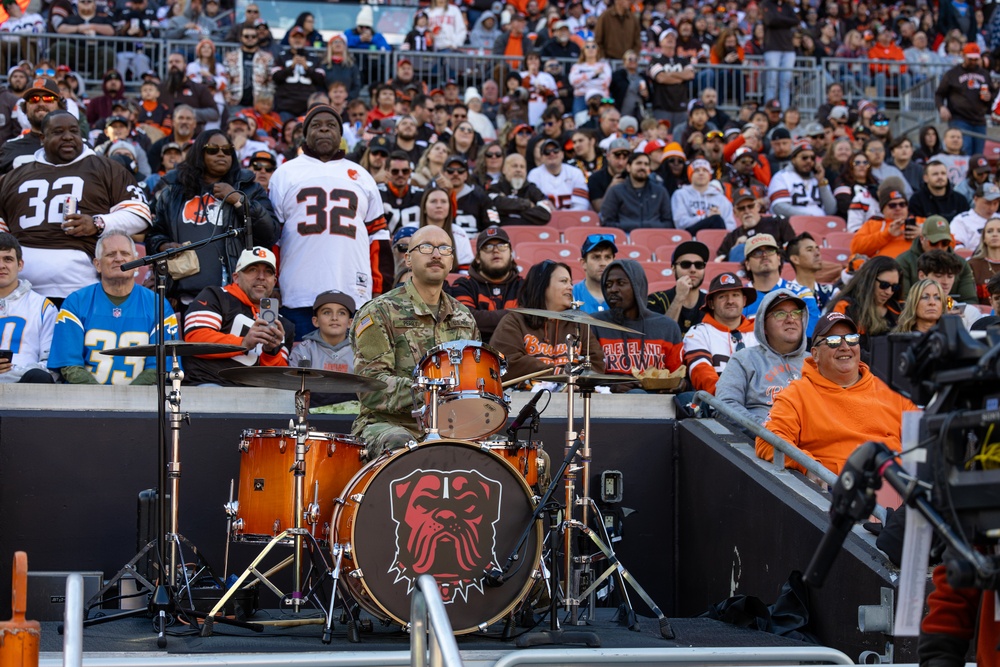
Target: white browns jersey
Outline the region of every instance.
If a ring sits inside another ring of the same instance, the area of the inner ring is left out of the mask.
[[[270,182],[269,195],[282,229],[280,240],[281,254],[279,276],[283,305],[292,308],[311,307],[318,293],[335,289],[351,295],[359,307],[372,298],[373,287],[381,285],[382,277],[378,270],[378,241],[389,239],[381,196],[374,178],[357,163],[344,159],[323,162],[304,154],[282,164],[274,173]]]
[[[553,203],[556,210],[574,210],[587,211],[591,210],[587,183],[582,171],[577,167],[563,163],[559,174],[554,176],[543,165],[534,168],[528,173],[527,180],[537,186]]]
[[[801,212],[803,215],[826,216],[820,196],[818,180],[814,177],[803,178],[793,169],[789,168],[781,170],[774,174],[768,188],[768,194],[772,211],[776,203],[787,202],[796,207],[803,207],[810,210]]]

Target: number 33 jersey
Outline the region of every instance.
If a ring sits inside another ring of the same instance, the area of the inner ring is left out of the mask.
[[[323,162],[305,154],[281,165],[274,173],[270,182],[269,195],[282,229],[280,241],[281,251],[280,280],[283,305],[292,308],[311,307],[318,293],[335,289],[351,295],[359,307],[372,298],[373,288],[380,288],[383,278],[378,271],[378,241],[389,241],[381,196],[374,178],[357,163],[344,159]]]

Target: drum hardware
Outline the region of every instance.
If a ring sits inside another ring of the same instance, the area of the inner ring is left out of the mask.
[[[425,427],[425,434],[424,439],[429,440],[440,439],[438,424],[439,414],[439,397],[442,388],[449,389],[457,385],[457,379],[452,377],[435,379],[422,376],[415,378],[412,386],[422,390],[428,390],[431,397],[423,409],[413,411],[412,415],[419,420],[425,409],[429,410],[429,425]]]

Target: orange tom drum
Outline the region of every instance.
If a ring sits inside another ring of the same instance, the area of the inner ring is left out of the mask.
[[[241,459],[238,496],[232,528],[232,541],[267,542],[282,531],[295,526],[294,473],[296,438],[293,430],[248,430],[243,431],[240,443]],[[329,523],[319,523],[332,514],[334,502],[354,475],[362,468],[365,449],[361,441],[349,435],[310,432],[306,443],[303,503],[307,508],[317,497],[318,509],[301,524],[323,543],[329,539]]]
[[[440,437],[476,440],[484,438],[500,430],[506,423],[509,407],[503,392],[501,377],[506,371],[506,362],[501,352],[478,341],[463,340],[440,344],[430,349],[414,370],[414,381],[421,377],[436,380],[450,377],[454,383],[452,387],[442,389],[438,396],[438,426]],[[423,406],[416,414],[419,426],[426,431],[431,427],[431,392],[424,390]]]

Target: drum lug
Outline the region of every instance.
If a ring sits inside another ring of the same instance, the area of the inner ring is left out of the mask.
[[[362,579],[364,576],[361,569],[360,568],[354,570],[349,573],[349,576],[355,579]]]
[[[485,623],[482,623],[477,626],[480,632],[485,632],[488,630],[489,626]]]
[[[246,432],[245,431],[241,439],[237,450],[241,453],[245,453],[249,451],[250,441]]]
[[[480,363],[481,359],[481,348],[478,348],[478,347],[473,349],[473,355],[474,359],[477,364]]]
[[[224,504],[224,510],[227,517],[234,517],[238,515],[239,509],[239,500],[234,500],[228,502]]]
[[[281,531],[280,524],[281,526],[280,519],[276,519],[273,524],[272,529],[272,535],[278,535]]]
[[[304,515],[306,522],[313,525],[318,523],[320,518],[320,506],[315,503],[310,503],[306,508]]]
[[[331,440],[328,444],[327,453],[328,458],[333,456],[336,451],[336,442]]]
[[[330,533],[330,525],[328,522],[324,522],[322,529],[321,534],[323,540],[329,541]]]
[[[241,534],[244,529],[244,519],[240,518],[233,521],[231,527],[231,532],[234,534]]]
[[[358,493],[360,494],[356,494],[349,496],[349,499],[353,502],[357,504],[359,504],[363,501],[364,495],[363,493]]]
[[[411,451],[417,448],[419,445],[416,440],[411,440],[406,443],[405,447],[406,449]]]
[[[287,447],[287,442],[285,438],[281,438],[279,441],[279,453],[284,454],[285,451]]]
[[[477,378],[477,387],[482,393],[485,389],[485,379],[480,377],[481,378]]]

